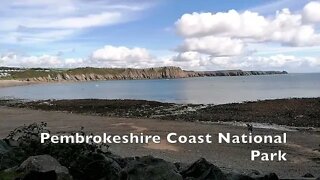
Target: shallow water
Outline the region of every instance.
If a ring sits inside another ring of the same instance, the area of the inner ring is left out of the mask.
[[[63,83],[37,84],[35,85],[0,88],[0,97],[28,99],[34,100],[45,99],[80,99],[87,98],[110,99],[138,99],[153,100],[165,102],[186,103],[220,104],[236,102],[249,101],[268,99],[302,97],[320,97],[320,73],[311,73],[309,74],[297,74],[279,75],[257,76],[218,77],[209,77],[199,78],[147,80],[130,80],[108,81],[97,81],[85,82]]]

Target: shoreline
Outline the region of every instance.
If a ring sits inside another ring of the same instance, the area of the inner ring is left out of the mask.
[[[0,106],[15,107],[48,111],[63,111],[72,113],[111,117],[126,118],[145,118],[169,120],[175,121],[192,122],[230,124],[234,124],[238,126],[245,126],[246,123],[253,124],[257,127],[269,129],[285,129],[311,131],[316,131],[320,126],[320,122],[317,118],[320,113],[320,97],[316,98],[303,98],[281,99],[267,100],[238,103],[223,104],[219,105],[208,104],[186,104],[164,103],[155,101],[139,100],[125,100],[115,99],[111,100],[105,99],[91,99],[45,100],[39,100],[33,101],[29,100],[9,99],[0,99]]]
[[[17,86],[25,86],[35,84],[39,84],[42,82],[34,82],[36,81],[32,82],[34,81],[28,82],[30,81],[14,80],[0,80],[0,88],[14,87]]]

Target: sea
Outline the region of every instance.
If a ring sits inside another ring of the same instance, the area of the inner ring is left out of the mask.
[[[320,73],[290,73],[292,74],[270,75],[245,76],[202,77],[179,79],[165,79],[143,80],[117,80],[101,81],[79,82],[55,83],[48,83],[2,88],[0,88],[0,98],[11,99],[11,98],[31,100],[58,99],[132,99],[147,100],[185,104],[223,104],[270,99],[289,98],[316,97],[320,97]]]

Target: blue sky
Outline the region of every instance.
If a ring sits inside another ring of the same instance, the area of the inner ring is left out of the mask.
[[[13,0],[6,2],[2,2],[0,22],[0,66],[41,67],[71,67],[84,66],[107,67],[133,67],[137,68],[168,65],[179,66],[185,69],[202,70],[233,69],[256,70],[286,70],[292,72],[320,72],[320,27],[320,13],[317,9],[320,5],[320,1],[300,0],[223,0],[193,1],[169,0],[139,0],[135,1],[125,0],[67,0],[63,1],[49,0]]]

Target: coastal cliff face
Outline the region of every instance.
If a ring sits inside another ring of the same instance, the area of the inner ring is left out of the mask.
[[[239,76],[258,75],[281,74],[287,74],[287,72],[275,71],[248,71],[236,70],[214,71],[185,71],[178,67],[167,67],[149,68],[143,69],[121,68],[89,68],[80,68],[65,70],[38,69],[29,69],[22,71],[15,72],[12,74],[12,78],[15,79],[27,81],[50,82],[75,81],[84,81],[107,80],[122,80],[145,79],[171,79],[178,78],[199,77],[222,76]]]
[[[176,67],[161,67],[159,68],[137,69],[130,69],[132,68],[124,69],[100,69],[96,71],[98,69],[81,69],[85,71],[83,73],[78,68],[78,71],[68,71],[59,73],[52,75],[48,74],[48,76],[43,76],[24,79],[30,81],[49,81],[47,82],[54,81],[84,81],[107,80],[123,80],[146,79],[168,79],[181,78],[185,78],[189,77],[189,73],[184,71],[180,68]]]

